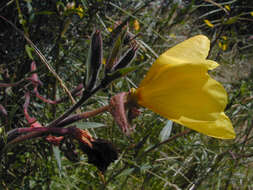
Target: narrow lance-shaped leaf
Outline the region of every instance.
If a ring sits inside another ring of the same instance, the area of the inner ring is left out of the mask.
[[[102,80],[103,88],[104,88],[112,82],[112,81],[124,76],[131,72],[132,72],[143,66],[143,64],[141,64],[137,66],[130,67],[119,69],[118,70],[111,73],[108,73],[104,79]]]
[[[62,166],[60,152],[59,148],[57,146],[53,146],[53,150],[55,158],[56,159],[59,170],[60,177],[62,174]]]
[[[102,39],[101,34],[99,30],[96,30],[93,34],[91,40],[91,42],[88,54],[88,58],[86,63],[87,67],[87,72],[85,84],[86,88],[86,90],[90,90],[94,88],[95,87],[102,61],[103,53],[102,43]]]
[[[169,120],[168,120],[166,124],[163,128],[160,133],[159,138],[161,142],[169,139],[169,138],[171,134],[173,122]]]
[[[83,129],[98,128],[103,127],[106,125],[102,123],[92,122],[78,122],[80,123],[76,123],[76,127],[82,129]]]

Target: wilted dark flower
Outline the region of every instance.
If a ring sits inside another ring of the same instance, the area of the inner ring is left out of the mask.
[[[80,147],[84,153],[85,152],[88,156],[88,163],[94,164],[101,172],[105,172],[110,163],[116,160],[118,156],[117,152],[113,145],[109,142],[105,140],[99,139],[97,139],[92,142],[92,147],[88,146],[87,144],[81,143],[80,142]]]

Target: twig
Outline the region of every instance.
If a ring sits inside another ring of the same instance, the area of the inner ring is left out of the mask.
[[[205,179],[207,179],[208,176],[218,167],[219,163],[226,154],[228,154],[228,151],[227,151],[225,152],[224,152],[218,155],[214,160],[214,164],[210,167],[209,166],[209,170],[204,173],[189,189],[192,190],[197,190],[198,188]]]
[[[37,54],[41,60],[46,66],[48,69],[59,82],[60,84],[66,92],[70,99],[71,99],[72,103],[75,103],[75,101],[71,94],[71,93],[65,85],[61,78],[58,75],[54,70],[52,66],[50,65],[45,57],[41,52],[35,45],[21,30],[16,27],[13,23],[2,16],[0,14],[0,18],[1,18],[8,23],[24,37],[27,41],[34,49]]]
[[[44,133],[55,133],[59,135],[62,135],[63,132],[66,132],[61,128],[63,127],[70,124],[82,119],[89,118],[104,112],[108,110],[111,107],[108,105],[92,111],[81,113],[83,114],[77,114],[69,117],[64,120],[57,125],[58,126],[48,128],[48,127],[27,128],[17,128],[12,130],[8,132],[7,143],[8,144],[12,144],[24,141],[30,139],[43,136],[46,134]],[[24,133],[29,133],[21,136],[20,135]],[[66,129],[68,128],[63,128]]]
[[[21,79],[20,81],[13,83],[0,83],[0,87],[13,87],[17,86],[22,83],[22,82],[26,80],[27,79]]]
[[[80,120],[83,119],[84,119],[95,116],[99,114],[109,110],[110,106],[109,105],[105,105],[107,106],[104,106],[95,110],[82,113],[83,114],[78,114],[72,115],[68,117],[62,121],[58,124],[57,125],[56,127],[65,127],[65,126]]]
[[[75,104],[59,117],[47,125],[47,127],[52,127],[56,126],[59,122],[63,120],[67,117],[79,107],[86,101],[94,94],[99,90],[101,89],[101,85],[100,85],[93,90],[89,92],[86,92],[84,91],[82,98]]]
[[[144,152],[143,152],[139,158],[141,158],[146,154],[152,151],[160,146],[169,142],[176,139],[177,138],[183,136],[192,132],[194,131],[187,129],[185,130],[184,131],[173,136],[168,139],[157,144],[150,148]]]

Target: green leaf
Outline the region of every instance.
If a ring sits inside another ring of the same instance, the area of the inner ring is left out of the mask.
[[[27,44],[25,46],[25,50],[28,56],[31,60],[35,60],[34,59],[32,55],[32,52],[35,50],[32,48]]]
[[[130,169],[125,169],[122,173],[118,175],[118,177],[123,176],[127,176],[131,174],[135,169],[136,168],[128,168]]]
[[[152,168],[152,166],[147,163],[143,164],[145,165],[140,166],[140,170],[142,174],[143,173],[148,170]]]
[[[229,25],[236,23],[240,17],[239,16],[235,16],[230,18],[226,21],[225,22],[224,24]]]
[[[77,128],[83,129],[87,129],[96,128],[103,127],[106,125],[102,123],[92,122],[79,122],[77,123],[76,124]]]
[[[241,82],[240,90],[242,95],[243,95],[247,94],[248,90],[247,83],[244,81]]]
[[[38,15],[51,15],[56,14],[56,12],[50,11],[39,11],[41,12],[36,12],[33,14]]]
[[[124,76],[131,72],[132,72],[143,66],[143,64],[140,64],[140,65],[129,67],[120,69],[111,74],[108,74],[109,76],[112,75],[110,76],[117,75]]]
[[[172,128],[173,122],[169,120],[168,120],[166,124],[162,130],[161,131],[159,137],[160,141],[164,141],[168,139],[170,136]]]

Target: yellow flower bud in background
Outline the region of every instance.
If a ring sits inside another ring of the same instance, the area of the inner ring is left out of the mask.
[[[138,21],[139,20],[134,20],[134,24],[133,22],[134,28],[137,32],[138,31],[140,30],[140,25]]]
[[[228,5],[226,5],[224,6],[226,10],[231,11],[230,6]]]
[[[212,28],[215,26],[208,20],[206,18],[204,21],[206,25]]]
[[[79,12],[76,13],[78,14],[80,18],[83,18],[84,14],[84,11],[81,5],[79,5],[78,8],[75,9]]]
[[[111,31],[112,33],[113,29],[109,27],[107,29],[110,33]]]

